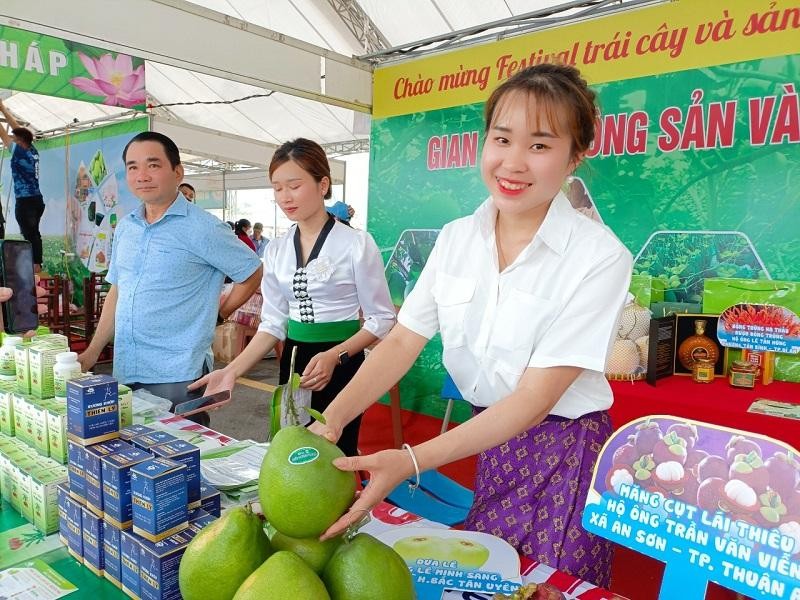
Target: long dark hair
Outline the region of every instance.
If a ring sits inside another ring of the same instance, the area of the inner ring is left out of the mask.
[[[244,233],[247,228],[251,226],[250,221],[244,218],[237,220],[234,227],[234,232],[238,235]]]

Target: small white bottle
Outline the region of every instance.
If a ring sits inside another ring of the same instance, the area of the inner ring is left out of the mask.
[[[78,354],[75,352],[62,352],[55,355],[56,362],[53,367],[54,383],[54,394],[56,399],[62,400],[66,400],[67,394],[67,381],[81,375],[82,373],[80,364],[77,360]]]
[[[2,346],[0,346],[0,380],[7,381],[16,381],[15,347],[23,342],[23,337],[5,335]]]

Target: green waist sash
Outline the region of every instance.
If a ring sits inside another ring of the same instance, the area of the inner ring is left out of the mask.
[[[361,326],[359,320],[321,323],[304,323],[289,319],[288,324],[288,329],[287,334],[288,338],[300,342],[338,342],[346,340],[358,332]]]

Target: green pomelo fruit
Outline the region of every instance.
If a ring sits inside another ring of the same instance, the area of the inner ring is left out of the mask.
[[[353,473],[341,471],[332,465],[332,460],[345,456],[336,445],[300,426],[282,428],[275,436],[261,466],[259,481],[259,496],[263,513],[274,528],[286,535],[296,538],[312,538],[320,535],[344,513],[353,501],[355,490],[355,479]]]
[[[306,562],[316,573],[320,574],[336,549],[342,542],[341,536],[321,542],[318,538],[294,538],[286,535],[278,531],[270,539],[272,547],[275,551],[289,551],[294,553]]]
[[[264,562],[271,552],[269,540],[263,529],[261,520],[246,507],[236,507],[227,511],[222,517],[201,530],[190,542],[181,560],[179,570],[179,586],[184,600],[230,600],[244,580]],[[209,586],[209,577],[213,578],[214,584]]]
[[[323,571],[323,579],[332,600],[412,600],[416,597],[410,572],[403,558],[390,547],[368,534],[359,533],[349,542],[339,545]]]
[[[323,583],[314,571],[310,569],[306,563],[293,553],[286,551],[278,551],[271,556],[246,579],[233,596],[233,600],[331,600]]]

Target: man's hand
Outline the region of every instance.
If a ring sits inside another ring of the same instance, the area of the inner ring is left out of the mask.
[[[9,300],[13,295],[13,290],[10,288],[4,287],[0,287],[0,302],[5,302]]]
[[[219,369],[211,372],[186,387],[190,392],[201,388],[205,386],[204,396],[208,396],[219,392],[228,391],[232,393],[236,380],[235,374],[225,369]]]
[[[99,352],[95,352],[90,348],[88,348],[76,358],[81,366],[82,372],[87,372],[96,364],[99,357]]]

